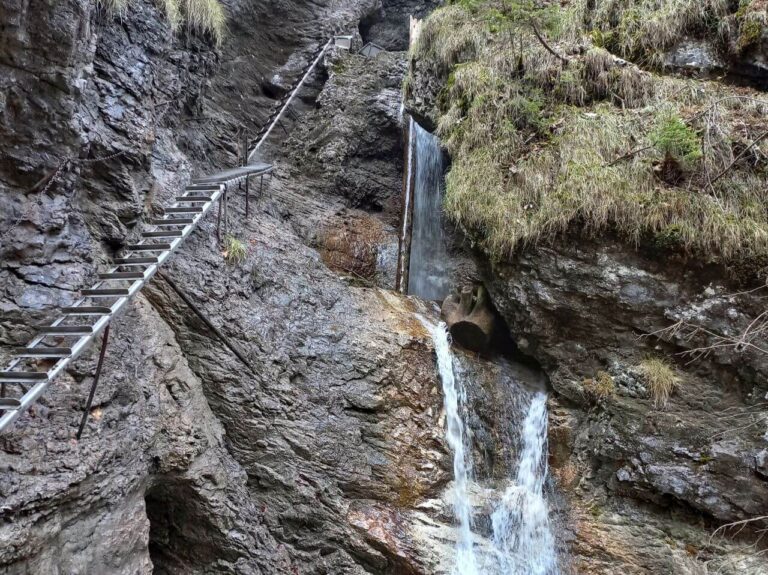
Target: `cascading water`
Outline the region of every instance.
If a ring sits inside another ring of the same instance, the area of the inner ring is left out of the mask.
[[[499,574],[508,575],[554,575],[558,573],[554,541],[550,526],[548,508],[544,495],[544,486],[547,470],[547,422],[546,393],[538,391],[533,394],[522,428],[522,445],[515,482],[508,487],[492,515],[493,540]]]
[[[454,376],[453,359],[448,335],[445,323],[441,322],[435,326],[420,317],[422,322],[429,331],[434,342],[438,368],[442,384],[446,417],[446,439],[453,452],[454,488],[454,511],[458,525],[458,535],[456,545],[456,559],[453,571],[454,575],[479,575],[477,563],[473,547],[471,527],[471,510],[468,492],[468,481],[469,477],[466,460],[464,440],[465,434],[463,422],[460,415],[459,404],[461,389]]]
[[[453,452],[454,484],[452,497],[455,517],[458,525],[452,575],[558,575],[557,557],[549,519],[549,512],[544,490],[547,473],[547,396],[544,391],[532,391],[519,385],[511,387],[526,406],[522,426],[513,435],[520,436],[520,449],[514,469],[514,479],[500,496],[493,490],[489,498],[493,510],[490,516],[492,540],[480,545],[483,549],[476,553],[472,524],[472,503],[470,497],[470,485],[473,481],[469,446],[465,444],[467,433],[461,415],[466,396],[451,350],[449,337],[444,322],[434,325],[423,318],[419,318],[430,333],[435,346],[438,369],[442,384],[446,417],[446,439]]]
[[[408,293],[429,300],[443,300],[450,290],[449,262],[443,230],[442,213],[442,204],[445,164],[438,138],[426,131],[416,122],[412,122],[410,133],[410,146],[415,146],[414,171],[413,209],[408,288]]]

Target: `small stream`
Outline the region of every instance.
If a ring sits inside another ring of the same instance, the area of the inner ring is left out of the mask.
[[[518,459],[516,478],[507,488],[492,514],[493,541],[498,569],[494,573],[516,575],[554,575],[558,573],[554,541],[550,527],[549,510],[544,495],[544,489],[547,472],[547,395],[542,391],[534,391],[521,429],[522,449]]]

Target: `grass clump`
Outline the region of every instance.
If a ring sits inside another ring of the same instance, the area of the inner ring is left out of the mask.
[[[222,253],[227,263],[231,265],[236,265],[241,263],[246,259],[247,253],[246,245],[241,241],[233,236],[227,235],[224,240],[224,250]]]
[[[106,10],[111,13],[120,13],[124,11],[127,5],[129,0],[96,0],[96,4],[100,7]]]
[[[612,52],[643,65],[659,68],[663,66],[663,54],[686,35],[698,33],[711,34],[713,25],[728,14],[729,0],[577,0],[585,25],[600,37],[603,46]]]
[[[654,405],[658,408],[665,408],[672,393],[679,384],[680,379],[671,365],[663,359],[657,358],[647,358],[640,363],[637,367],[642,376],[645,383],[648,387],[650,394],[654,401]]]
[[[615,384],[612,376],[605,371],[599,370],[594,378],[584,379],[583,384],[585,390],[589,396],[597,400],[601,400],[615,395]]]
[[[223,6],[219,0],[159,0],[160,5],[167,18],[172,31],[176,32],[185,24],[192,31],[203,34],[209,34],[218,47],[225,37],[227,17]],[[130,0],[97,0],[98,4],[110,12],[117,13],[124,11]]]
[[[758,102],[761,96],[712,82],[658,77],[620,60],[601,47],[589,46],[586,4],[580,0],[560,10],[557,20],[541,17],[535,6],[526,17],[500,18],[505,6],[497,0],[472,0],[470,10],[457,3],[440,9],[427,19],[411,56],[416,63],[408,84],[412,90],[422,73],[444,79],[443,89],[436,97],[437,132],[453,158],[446,180],[445,211],[493,259],[504,259],[519,247],[573,231],[586,235],[612,231],[635,245],[644,243],[696,252],[711,260],[729,261],[768,254],[768,216],[763,195],[768,179],[768,138],[749,148],[749,154],[734,162],[762,131],[768,104]],[[529,22],[547,22],[538,31],[546,36],[546,47]],[[595,0],[596,12],[608,4]],[[685,3],[674,1],[671,6],[681,8]]]
[[[181,11],[189,28],[201,33],[209,33],[218,46],[220,45],[226,32],[226,14],[222,5],[218,0],[175,0],[181,4]],[[171,2],[174,0],[163,0],[166,2]]]

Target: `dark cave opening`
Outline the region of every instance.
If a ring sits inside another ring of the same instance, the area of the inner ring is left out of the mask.
[[[215,510],[205,508],[205,504],[191,486],[182,482],[174,481],[170,483],[159,484],[150,488],[145,495],[146,512],[150,525],[148,548],[155,575],[181,575],[207,568],[214,567],[219,559],[227,558],[222,534],[209,519],[214,516]]]

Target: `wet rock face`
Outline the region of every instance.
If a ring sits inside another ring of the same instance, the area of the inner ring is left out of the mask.
[[[665,335],[657,333],[678,321],[714,333],[733,336],[742,332],[762,307],[755,294],[727,295],[735,291],[713,270],[643,254],[608,240],[527,250],[509,263],[487,268],[487,283],[495,304],[508,322],[520,349],[543,363],[557,396],[552,406],[550,437],[553,471],[570,503],[573,542],[581,568],[597,569],[601,562],[625,565],[630,555],[640,574],[683,570],[686,564],[676,549],[689,544],[695,560],[706,558],[708,531],[697,527],[702,521],[711,526],[760,516],[768,503],[768,485],[760,470],[761,453],[765,448],[763,406],[768,390],[765,377],[768,361],[764,354],[721,347],[698,359],[677,354],[714,343],[712,336],[700,337],[685,327]],[[664,358],[679,379],[666,408],[656,405],[641,363],[649,357]],[[607,529],[603,522],[616,523],[607,542],[596,556],[592,536]],[[677,530],[675,544],[661,544],[652,534],[653,529]],[[637,547],[638,529],[650,542]],[[607,382],[607,389],[595,388],[595,381]]]
[[[435,1],[391,0],[383,0],[376,11],[372,12],[361,21],[359,28],[363,41],[372,42],[389,51],[406,51],[409,46],[409,33],[410,15],[420,19],[430,13],[439,3]]]
[[[453,530],[444,499],[452,468],[441,425],[441,401],[431,341],[413,312],[436,318],[434,311],[382,290],[357,287],[323,259],[318,233],[326,227],[375,218],[389,246],[398,214],[401,153],[398,122],[403,55],[385,55],[373,62],[351,54],[340,62],[349,72],[334,71],[335,59],[313,79],[287,128],[334,119],[296,148],[276,146],[267,151],[277,163],[276,175],[246,221],[241,194],[233,189],[229,232],[247,245],[246,262],[226,265],[211,220],[189,238],[166,271],[248,359],[247,367],[221,344],[158,276],[114,326],[105,367],[82,442],[73,440],[93,375],[97,350],[90,351],[52,386],[38,405],[0,440],[0,567],[7,573],[291,573],[295,574],[432,573],[449,554],[437,543]],[[3,113],[2,201],[6,218],[34,206],[11,235],[9,219],[3,220],[3,271],[0,304],[3,343],[22,343],[31,325],[49,319],[58,305],[71,302],[105,258],[138,233],[138,221],[174,196],[190,173],[234,164],[236,129],[257,124],[317,46],[318,22],[355,23],[373,7],[365,1],[331,6],[294,2],[271,5],[231,2],[231,35],[221,54],[201,38],[174,39],[153,4],[137,2],[119,19],[93,13],[91,4],[64,3],[59,11],[8,4],[14,37],[3,54],[17,71],[1,76],[7,104]],[[79,164],[39,198],[22,194],[65,154],[88,157],[124,152],[98,164]],[[43,58],[30,74],[17,62],[38,54],[23,34],[57,37],[59,47],[70,59]],[[80,90],[39,87],[33,76],[59,78]],[[50,109],[46,124],[35,114],[38,105]],[[32,114],[15,123],[8,110]],[[299,163],[316,153],[326,161]],[[485,362],[469,358],[479,374]]]

